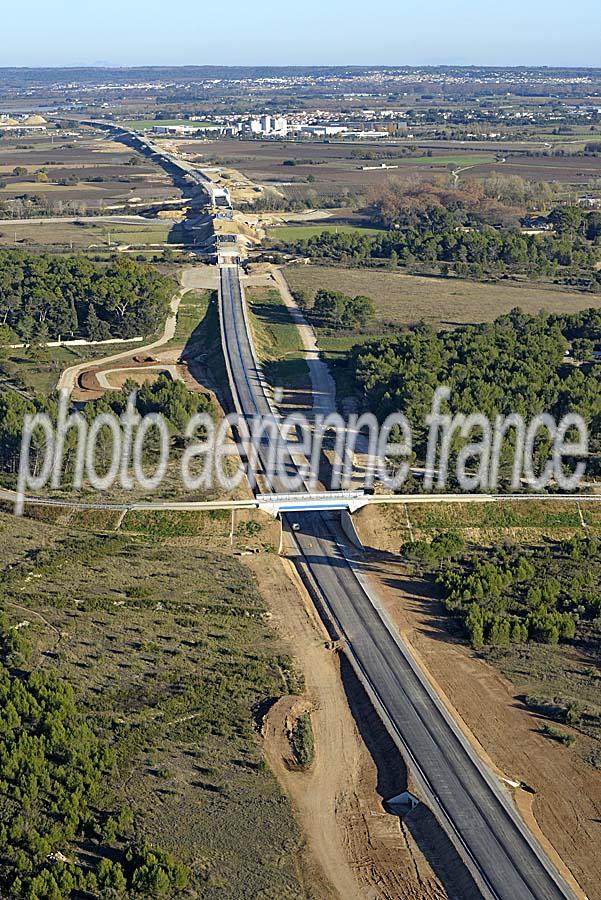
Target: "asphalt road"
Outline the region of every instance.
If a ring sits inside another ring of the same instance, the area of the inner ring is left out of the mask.
[[[311,512],[294,515],[300,529],[293,535],[353,666],[374,695],[389,728],[412,760],[414,772],[443,825],[467,860],[483,896],[512,900],[551,900],[574,897],[525,826],[504,789],[479,758],[415,664],[408,649],[389,625],[367,583],[346,556],[344,536],[339,525],[325,514]],[[249,334],[237,268],[222,267],[220,299],[224,341],[235,402],[244,415],[272,414]],[[272,489],[282,490],[276,480]]]

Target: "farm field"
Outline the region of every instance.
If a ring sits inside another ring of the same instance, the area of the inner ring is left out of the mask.
[[[460,532],[469,540],[473,540],[483,545],[491,544],[498,540],[528,540],[540,542],[548,538],[563,539],[582,532],[582,521],[576,504],[553,502],[520,502],[488,503],[435,503],[413,503],[405,508],[401,505],[379,506],[376,512],[359,513],[359,522],[364,520],[371,526],[376,520],[382,535],[387,534],[387,548],[398,547],[409,539],[408,519],[415,539],[430,539],[440,531],[451,530]],[[583,517],[588,528],[601,534],[601,503],[583,502],[581,508]]]
[[[183,142],[179,145],[184,152],[205,157],[207,164],[226,165],[234,167],[254,182],[273,187],[290,198],[305,196],[310,191],[317,196],[339,195],[347,190],[352,194],[365,194],[385,184],[386,180],[413,172],[439,172],[441,168],[451,164],[460,167],[476,160],[480,163],[495,162],[496,152],[486,153],[467,148],[465,154],[458,148],[452,152],[433,150],[433,155],[402,159],[395,157],[395,144],[360,143],[344,143],[308,141],[270,142],[213,140],[200,145]],[[383,162],[389,165],[402,164],[402,171],[377,168]],[[363,166],[377,167],[364,171]],[[307,184],[307,178],[315,179]]]
[[[302,684],[280,642],[268,624],[265,606],[252,573],[231,556],[204,549],[203,540],[188,538],[186,547],[158,538],[85,531],[0,514],[1,580],[4,606],[10,621],[27,621],[28,636],[33,647],[30,668],[52,670],[73,687],[81,716],[114,748],[117,762],[113,778],[106,785],[108,803],[132,809],[132,837],[169,851],[190,868],[190,889],[206,898],[262,896],[299,898],[305,895],[299,882],[305,878],[302,840],[289,805],[265,763],[254,720],[254,710],[266,701],[302,691]],[[77,844],[64,850],[79,856]],[[119,857],[119,841],[113,841],[113,852]]]
[[[180,193],[161,169],[148,162],[125,146],[109,140],[104,136],[91,136],[86,133],[78,136],[55,137],[53,144],[46,138],[28,138],[27,143],[4,139],[0,142],[0,217],[4,216],[3,205],[13,201],[23,202],[23,197],[41,196],[59,216],[69,211],[80,215],[88,209],[97,210],[114,206],[123,207],[132,201],[149,203],[179,197]],[[49,180],[37,180],[41,171]],[[130,164],[135,157],[137,164]],[[12,213],[7,208],[6,216]]]
[[[538,140],[519,142],[420,140],[390,142],[282,141],[277,142],[210,140],[201,144],[182,141],[178,146],[189,155],[205,157],[206,163],[233,167],[255,182],[276,189],[291,199],[299,198],[339,196],[345,194],[366,196],[396,177],[440,175],[445,168],[465,169],[464,177],[486,177],[493,172],[564,184],[585,185],[601,176],[601,159],[593,157],[529,157],[517,151],[528,148],[541,152],[547,150],[546,135]],[[413,157],[395,156],[398,149],[409,145],[417,146],[421,152]],[[381,163],[400,167],[392,170],[378,168]],[[578,144],[566,144],[567,150],[580,148]]]
[[[284,272],[291,289],[306,291],[310,296],[320,289],[338,290],[350,295],[367,295],[375,302],[378,322],[370,330],[381,331],[387,323],[405,325],[423,320],[436,328],[450,328],[462,324],[489,321],[518,307],[533,315],[542,309],[555,313],[568,313],[591,307],[601,308],[601,297],[593,294],[566,291],[531,283],[501,282],[493,284],[484,284],[453,278],[425,277],[370,270],[309,265],[287,267]]]
[[[0,245],[9,248],[27,247],[72,248],[76,250],[85,250],[114,247],[119,245],[140,246],[166,243],[173,225],[166,221],[153,221],[127,224],[97,221],[92,221],[79,220],[74,222],[40,221],[15,220],[9,224],[0,225]]]
[[[389,160],[391,165],[436,167],[445,166],[458,167],[490,164],[491,160],[491,154],[475,154],[467,152],[463,154],[447,155],[435,153],[430,156],[426,155],[406,158],[394,159]]]
[[[571,156],[555,157],[529,157],[521,154],[514,156],[508,156],[503,163],[482,163],[474,174],[485,177],[494,171],[499,172],[506,176],[517,175],[523,178],[538,181],[558,182],[563,184],[586,185],[597,180],[601,177],[601,158],[592,156],[586,157]]]
[[[127,120],[121,120],[117,123],[126,130],[149,130],[158,126],[168,126],[215,127],[215,123],[207,121],[192,121],[185,119],[131,119]]]
[[[543,309],[555,313],[573,312],[591,307],[601,308],[601,299],[598,295],[557,290],[527,283],[510,283],[484,284],[453,278],[432,278],[381,271],[320,266],[294,266],[283,269],[287,281],[292,291],[302,291],[311,299],[319,289],[339,291],[351,296],[364,295],[372,299],[376,309],[376,318],[366,329],[348,330],[317,327],[318,345],[331,366],[339,400],[354,395],[355,388],[348,366],[348,354],[352,347],[382,336],[393,335],[398,327],[424,321],[435,329],[449,329],[465,324],[490,321],[518,307],[533,315]]]

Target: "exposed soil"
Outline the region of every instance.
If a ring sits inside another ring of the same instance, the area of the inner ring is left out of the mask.
[[[91,366],[79,374],[73,396],[76,401],[87,401],[97,399],[107,391],[98,380],[98,373],[104,373],[113,389],[120,389],[128,379],[140,384],[151,383],[160,377],[162,364],[166,367],[165,371],[177,364],[179,376],[184,382],[189,390],[195,393],[209,393],[203,384],[199,382],[192,370],[194,367],[191,361],[181,362],[181,348],[170,347],[163,350],[157,350],[153,356],[145,356],[135,355],[123,358],[113,364],[109,363],[99,366]]]
[[[472,651],[455,631],[431,584],[408,576],[400,558],[391,553],[371,549],[366,556],[366,566],[385,607],[443,697],[468,734],[499,773],[531,787],[533,795],[518,789],[514,798],[522,815],[567,877],[569,871],[591,900],[601,898],[601,856],[598,851],[601,835],[601,774],[585,764],[575,751],[548,740],[538,732],[539,721],[518,702],[521,687],[510,682]],[[367,546],[379,529],[362,515],[357,522],[360,535]],[[588,739],[581,735],[579,745]]]
[[[305,677],[306,693],[299,707],[299,697],[285,697],[272,707],[263,722],[266,754],[271,768],[295,806],[309,851],[323,873],[315,896],[321,898],[408,900],[441,900],[447,896],[470,900],[474,889],[448,840],[427,809],[421,805],[403,819],[387,810],[384,802],[411,786],[402,760],[343,657],[330,647],[327,635],[291,563],[271,556],[248,560],[270,608],[276,628],[287,642]],[[309,705],[316,746],[315,762],[304,772],[290,766],[289,720]]]

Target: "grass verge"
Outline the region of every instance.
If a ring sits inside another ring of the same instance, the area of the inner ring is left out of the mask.
[[[281,386],[295,390],[310,391],[311,385],[300,334],[290,315],[289,310],[283,302],[277,289],[263,287],[251,287],[246,289],[246,295],[250,305],[251,319],[258,354],[263,362],[266,376],[274,387]]]

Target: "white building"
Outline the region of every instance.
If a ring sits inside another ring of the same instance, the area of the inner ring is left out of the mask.
[[[301,126],[300,131],[303,133],[312,134],[316,136],[328,136],[340,134],[348,132],[348,128],[346,126],[334,125],[327,125],[305,125]]]
[[[206,131],[220,131],[222,126],[214,125],[204,125],[200,126],[188,125],[157,125],[152,127],[152,133],[158,135],[188,135],[195,134]]]
[[[288,132],[288,122],[286,118],[280,116],[273,119],[273,132],[280,136],[287,136]]]
[[[281,116],[275,117],[268,115],[264,115],[257,119],[252,119],[249,126],[251,134],[267,136],[272,135],[272,136],[285,137],[288,133],[288,122],[286,118]]]

